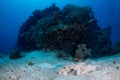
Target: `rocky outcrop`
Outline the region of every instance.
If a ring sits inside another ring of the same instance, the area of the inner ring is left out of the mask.
[[[109,25],[107,28],[103,29],[102,28],[98,26],[97,21],[94,16],[94,14],[92,11],[91,7],[88,6],[82,7],[77,6],[68,4],[69,5],[67,5],[61,9],[54,4],[53,5],[43,10],[36,10],[32,13],[34,14],[28,18],[25,23],[21,26],[18,36],[17,44],[17,48],[22,51],[26,51],[41,50],[41,49],[48,50],[55,50],[62,51],[73,57],[75,57],[75,55],[78,43],[79,44],[86,44],[86,48],[90,49],[91,53],[91,57],[98,57],[107,55],[112,54],[111,51],[111,43],[110,39],[111,29]]]

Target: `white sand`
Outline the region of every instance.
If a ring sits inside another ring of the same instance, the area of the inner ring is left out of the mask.
[[[72,63],[73,62],[69,61],[58,59],[53,55],[55,53],[51,52],[47,53],[40,51],[33,51],[35,52],[27,53],[28,54],[27,56],[20,59],[14,60],[9,60],[8,57],[6,57],[3,59],[0,58],[0,80],[120,80],[120,54],[114,56],[101,58],[93,60],[88,60],[89,63],[88,66],[100,66],[101,68],[97,70],[94,70],[89,72],[83,73],[79,75],[75,76],[68,76],[59,75],[56,73],[58,70],[60,68],[66,65],[68,65]],[[33,65],[30,64],[32,63]]]

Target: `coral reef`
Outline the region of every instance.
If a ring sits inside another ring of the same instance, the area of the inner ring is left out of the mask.
[[[81,43],[83,44],[78,44],[77,47],[78,47],[75,52],[75,57],[74,61],[79,61],[81,59],[88,57],[92,56],[91,55],[90,49],[88,49],[86,48],[86,44]]]
[[[15,49],[12,49],[9,56],[10,59],[17,59],[23,57],[19,50]]]
[[[120,41],[119,41],[111,47],[113,47],[113,49],[114,53],[120,53]]]
[[[91,7],[88,6],[82,7],[77,6],[68,4],[69,5],[67,5],[61,9],[54,4],[51,5],[51,6],[45,9],[41,10],[36,10],[34,11],[32,16],[29,17],[25,23],[21,26],[18,36],[17,44],[17,48],[21,51],[25,51],[42,50],[40,49],[49,50],[58,50],[62,51],[67,54],[73,56],[71,57],[75,57],[76,53],[76,50],[78,50],[77,45],[82,43],[86,44],[86,48],[89,49],[92,56],[90,57],[98,57],[108,55],[113,53],[109,52],[111,51],[111,43],[110,39],[111,29],[109,25],[107,28],[103,29],[98,26],[97,21],[94,16],[94,14],[92,11]],[[83,57],[80,58],[82,58],[86,57],[87,52],[86,54],[82,54]],[[62,56],[61,54],[60,56]],[[88,51],[89,53],[89,50]]]
[[[68,54],[61,50],[57,50],[56,52],[57,54],[55,55],[59,58],[66,59],[66,60],[70,59],[69,56],[70,58],[69,54]]]

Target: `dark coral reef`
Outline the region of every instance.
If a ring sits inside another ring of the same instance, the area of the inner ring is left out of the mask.
[[[117,53],[115,54],[120,53],[120,41],[117,42],[112,46],[114,53]]]
[[[16,59],[24,57],[23,56],[20,52],[20,51],[14,48],[15,49],[12,49],[9,55],[9,59]]]
[[[51,6],[45,9],[41,10],[35,10],[32,15],[33,16],[30,16],[20,28],[20,30],[18,36],[17,44],[17,48],[22,51],[26,51],[41,50],[41,49],[48,50],[53,50],[62,51],[72,56],[75,56],[76,54],[76,50],[78,50],[77,46],[82,44],[86,45],[86,46],[85,50],[89,49],[91,55],[89,56],[94,57],[98,57],[108,55],[112,54],[111,53],[111,40],[110,42],[111,27],[109,26],[103,29],[102,28],[98,26],[97,21],[94,16],[94,14],[90,6],[81,7],[69,4],[63,7],[63,9],[61,9],[54,4],[51,5]],[[82,53],[81,57],[83,55]],[[82,52],[84,52],[83,50]]]

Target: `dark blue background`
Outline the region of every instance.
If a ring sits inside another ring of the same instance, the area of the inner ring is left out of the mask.
[[[120,7],[120,1],[118,0],[0,0],[0,52],[7,52],[15,45],[17,37],[18,31],[19,33],[19,28],[22,24],[31,14],[35,9],[41,9],[45,8],[49,6],[54,2],[58,5],[56,6],[62,7],[67,4],[74,4],[80,6],[88,5],[92,6],[93,10],[98,21],[98,24],[103,28],[107,26],[108,24],[112,26],[112,32],[111,39],[113,43],[118,42],[116,41],[120,40]]]

